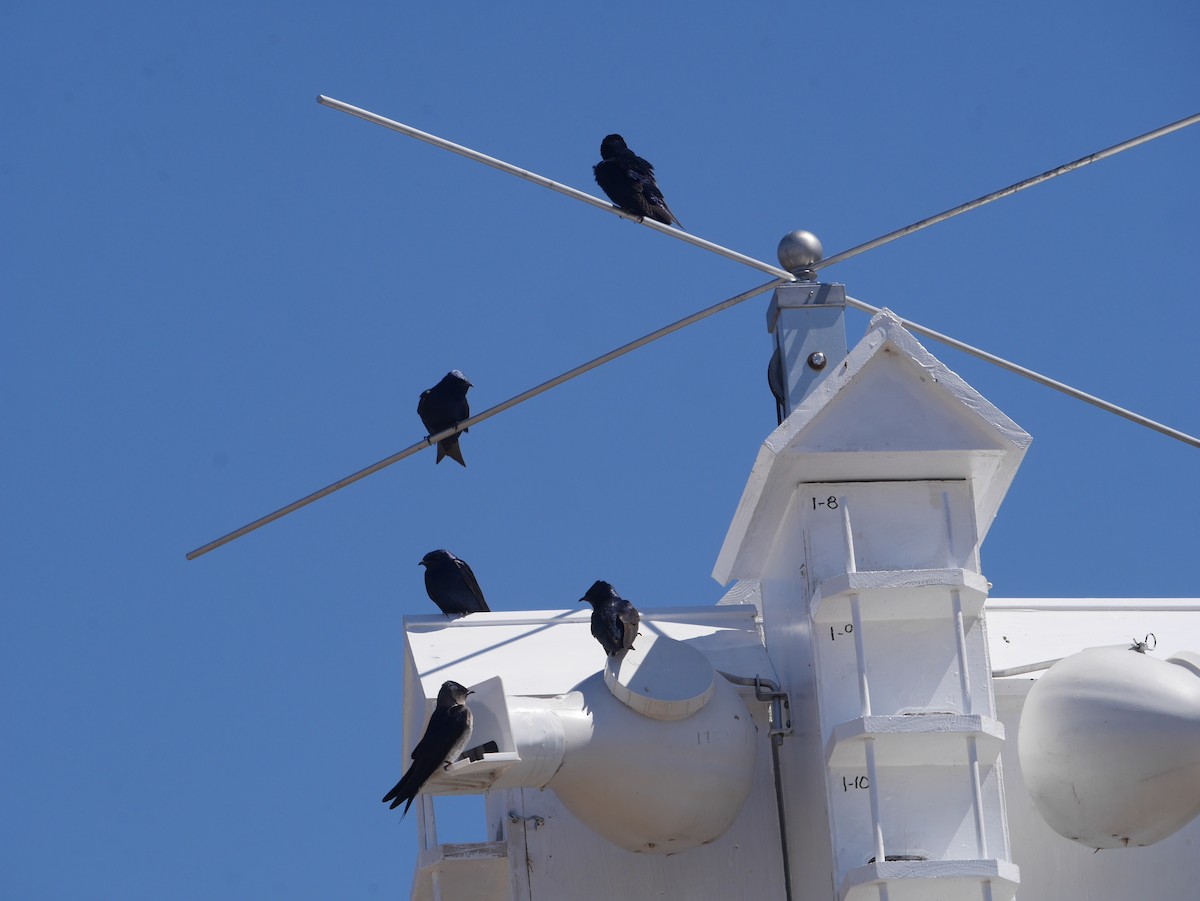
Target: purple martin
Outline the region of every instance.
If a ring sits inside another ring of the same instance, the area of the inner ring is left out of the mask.
[[[610,134],[603,139],[600,150],[602,161],[593,167],[595,180],[609,198],[619,209],[638,217],[639,221],[647,216],[666,225],[674,225],[682,229],[682,225],[668,207],[655,181],[653,165],[628,149],[623,138],[617,134]]]
[[[473,692],[455,681],[445,681],[439,691],[436,705],[422,738],[413,751],[411,757],[413,762],[401,779],[382,799],[383,804],[390,802],[390,809],[394,809],[404,801],[406,814],[415,796],[440,765],[444,770],[459,757],[471,735],[472,727],[472,713],[465,705],[466,697]]]
[[[767,378],[769,387],[775,400],[777,419],[777,424],[782,424],[785,417],[785,396],[786,392],[781,350],[779,346],[776,346],[768,366]]]
[[[633,643],[638,634],[639,614],[631,602],[620,597],[611,584],[598,579],[578,602],[588,602],[593,608],[591,619],[591,632],[611,657],[633,648]]]
[[[485,612],[490,610],[478,583],[469,565],[446,550],[439,549],[427,553],[418,564],[425,567],[424,582],[429,596],[446,616]]]
[[[440,382],[420,395],[417,411],[430,436],[458,424],[470,416],[466,393],[472,385],[460,371],[452,370]],[[466,467],[459,445],[459,436],[468,430],[464,428],[461,432],[437,442],[436,464],[447,456]]]

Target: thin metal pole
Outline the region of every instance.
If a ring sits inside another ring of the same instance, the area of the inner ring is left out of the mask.
[[[1196,123],[1200,120],[1200,112],[1188,117],[1068,163],[963,204],[832,256],[816,264],[813,268],[824,269],[857,255],[979,207],[1056,177]]]
[[[1029,369],[913,322],[897,316],[898,321],[909,330],[938,341],[946,345],[1077,399],[1200,449],[1200,439],[1123,408]],[[873,314],[881,313],[881,308],[875,307],[863,301],[847,296],[846,303],[859,310]]]
[[[219,538],[188,553],[185,558],[192,560],[374,473],[443,439],[459,433],[472,426],[561,384],[689,325],[755,297],[784,283],[783,279],[776,279],[727,299],[639,338],[509,399],[448,429],[428,436],[423,440]]]
[[[880,808],[875,749],[875,739],[867,736],[864,740],[865,759],[868,777],[868,791],[876,864],[882,866],[886,861],[886,852]]]
[[[869,682],[865,657],[865,644],[863,636],[860,603],[860,596],[855,592],[850,598],[850,602],[856,654],[860,700],[860,716],[865,718],[872,716]]]
[[[969,715],[973,713],[973,703],[968,665],[965,628],[965,620],[959,590],[952,590],[951,594],[958,660],[958,664],[960,671],[960,685],[963,701],[963,713]]]
[[[977,843],[977,857],[985,860],[988,856],[987,836],[984,815],[984,802],[982,794],[981,775],[976,736],[971,734],[967,738],[967,746],[969,770],[973,802],[974,821]]]
[[[1196,123],[1200,118],[1198,113],[1081,158],[832,256],[816,264],[815,268],[824,269],[871,249],[1022,190]],[[509,173],[628,219],[637,219],[604,201],[561,183],[414,128],[321,94],[318,103],[386,127]],[[1112,404],[907,320],[900,319],[907,328],[1066,394],[1196,447],[1200,447],[1199,439]],[[643,225],[788,281],[795,281],[795,276],[779,268],[646,218]],[[848,304],[862,310],[877,314],[880,309],[848,297]]]
[[[997,669],[992,671],[993,678],[1003,678],[1008,677],[1046,670],[1066,658],[1054,658],[1056,659],[1044,661],[1002,669]]]
[[[872,249],[1066,173],[1181,129],[1200,121],[1198,113],[1042,173],[826,258],[815,265],[814,269],[825,269]],[[391,129],[524,179],[627,219],[638,221],[636,217],[622,211],[605,201],[535,173],[407,125],[324,95],[318,95],[318,103]],[[640,223],[652,229],[741,263],[790,281],[795,279],[794,275],[772,265],[649,219],[643,219]]]
[[[796,279],[793,273],[648,218],[641,219],[623,211],[606,201],[538,174],[388,118],[320,94],[317,100],[321,105],[338,110],[393,130],[500,170],[624,218],[641,224],[654,230],[790,282]]]

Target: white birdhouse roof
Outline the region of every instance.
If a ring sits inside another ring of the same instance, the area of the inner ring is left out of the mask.
[[[758,578],[796,486],[803,483],[960,479],[972,482],[978,540],[982,542],[1032,437],[925,349],[890,311],[884,310],[873,318],[864,337],[766,440],[761,447],[713,571],[718,582]]]

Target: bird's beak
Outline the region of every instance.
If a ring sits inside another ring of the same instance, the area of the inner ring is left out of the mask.
[[[476,693],[472,690],[468,690],[466,694],[469,695]]]
[[[587,599],[585,598],[581,598],[576,602],[579,603],[583,602]]]

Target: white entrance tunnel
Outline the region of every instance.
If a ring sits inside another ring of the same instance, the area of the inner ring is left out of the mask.
[[[1021,716],[1018,745],[1025,785],[1044,819],[1058,834],[1095,849],[1150,845],[1170,835],[1200,815],[1200,655],[1184,651],[1164,661],[1121,647],[1091,648],[1070,656],[1053,665],[1030,690]]]
[[[498,750],[477,761],[461,760],[431,781],[429,789],[441,793],[520,788],[550,788],[575,817],[615,845],[634,852],[670,854],[709,843],[723,835],[736,818],[753,785],[758,735],[750,713],[732,685],[716,672],[703,654],[679,641],[652,632],[638,637],[635,648],[619,659],[610,657],[604,671],[594,673],[564,695],[548,698],[508,695],[502,676],[475,685],[469,704],[474,716],[471,746],[495,741]]]
[[[628,852],[669,856],[720,839],[738,818],[755,784],[763,780],[759,726],[765,710],[751,711],[741,692],[717,669],[747,677],[775,678],[753,623],[753,609],[724,608],[682,608],[663,615],[644,609],[635,649],[610,659],[589,632],[590,613],[477,614],[456,620],[427,616],[409,621],[406,745],[412,747],[423,731],[425,719],[440,682],[450,677],[474,689],[468,703],[475,719],[469,747],[496,744],[477,760],[461,760],[431,777],[423,792],[431,795],[515,792],[548,789],[576,819],[597,836]]]
[[[635,852],[668,854],[710,843],[725,833],[737,816],[753,785],[758,736],[749,712],[731,684],[716,673],[701,653],[669,638],[642,636],[623,661],[586,680],[574,694],[583,704],[577,714],[562,718],[568,734],[562,766],[547,785],[576,817],[614,844]]]

